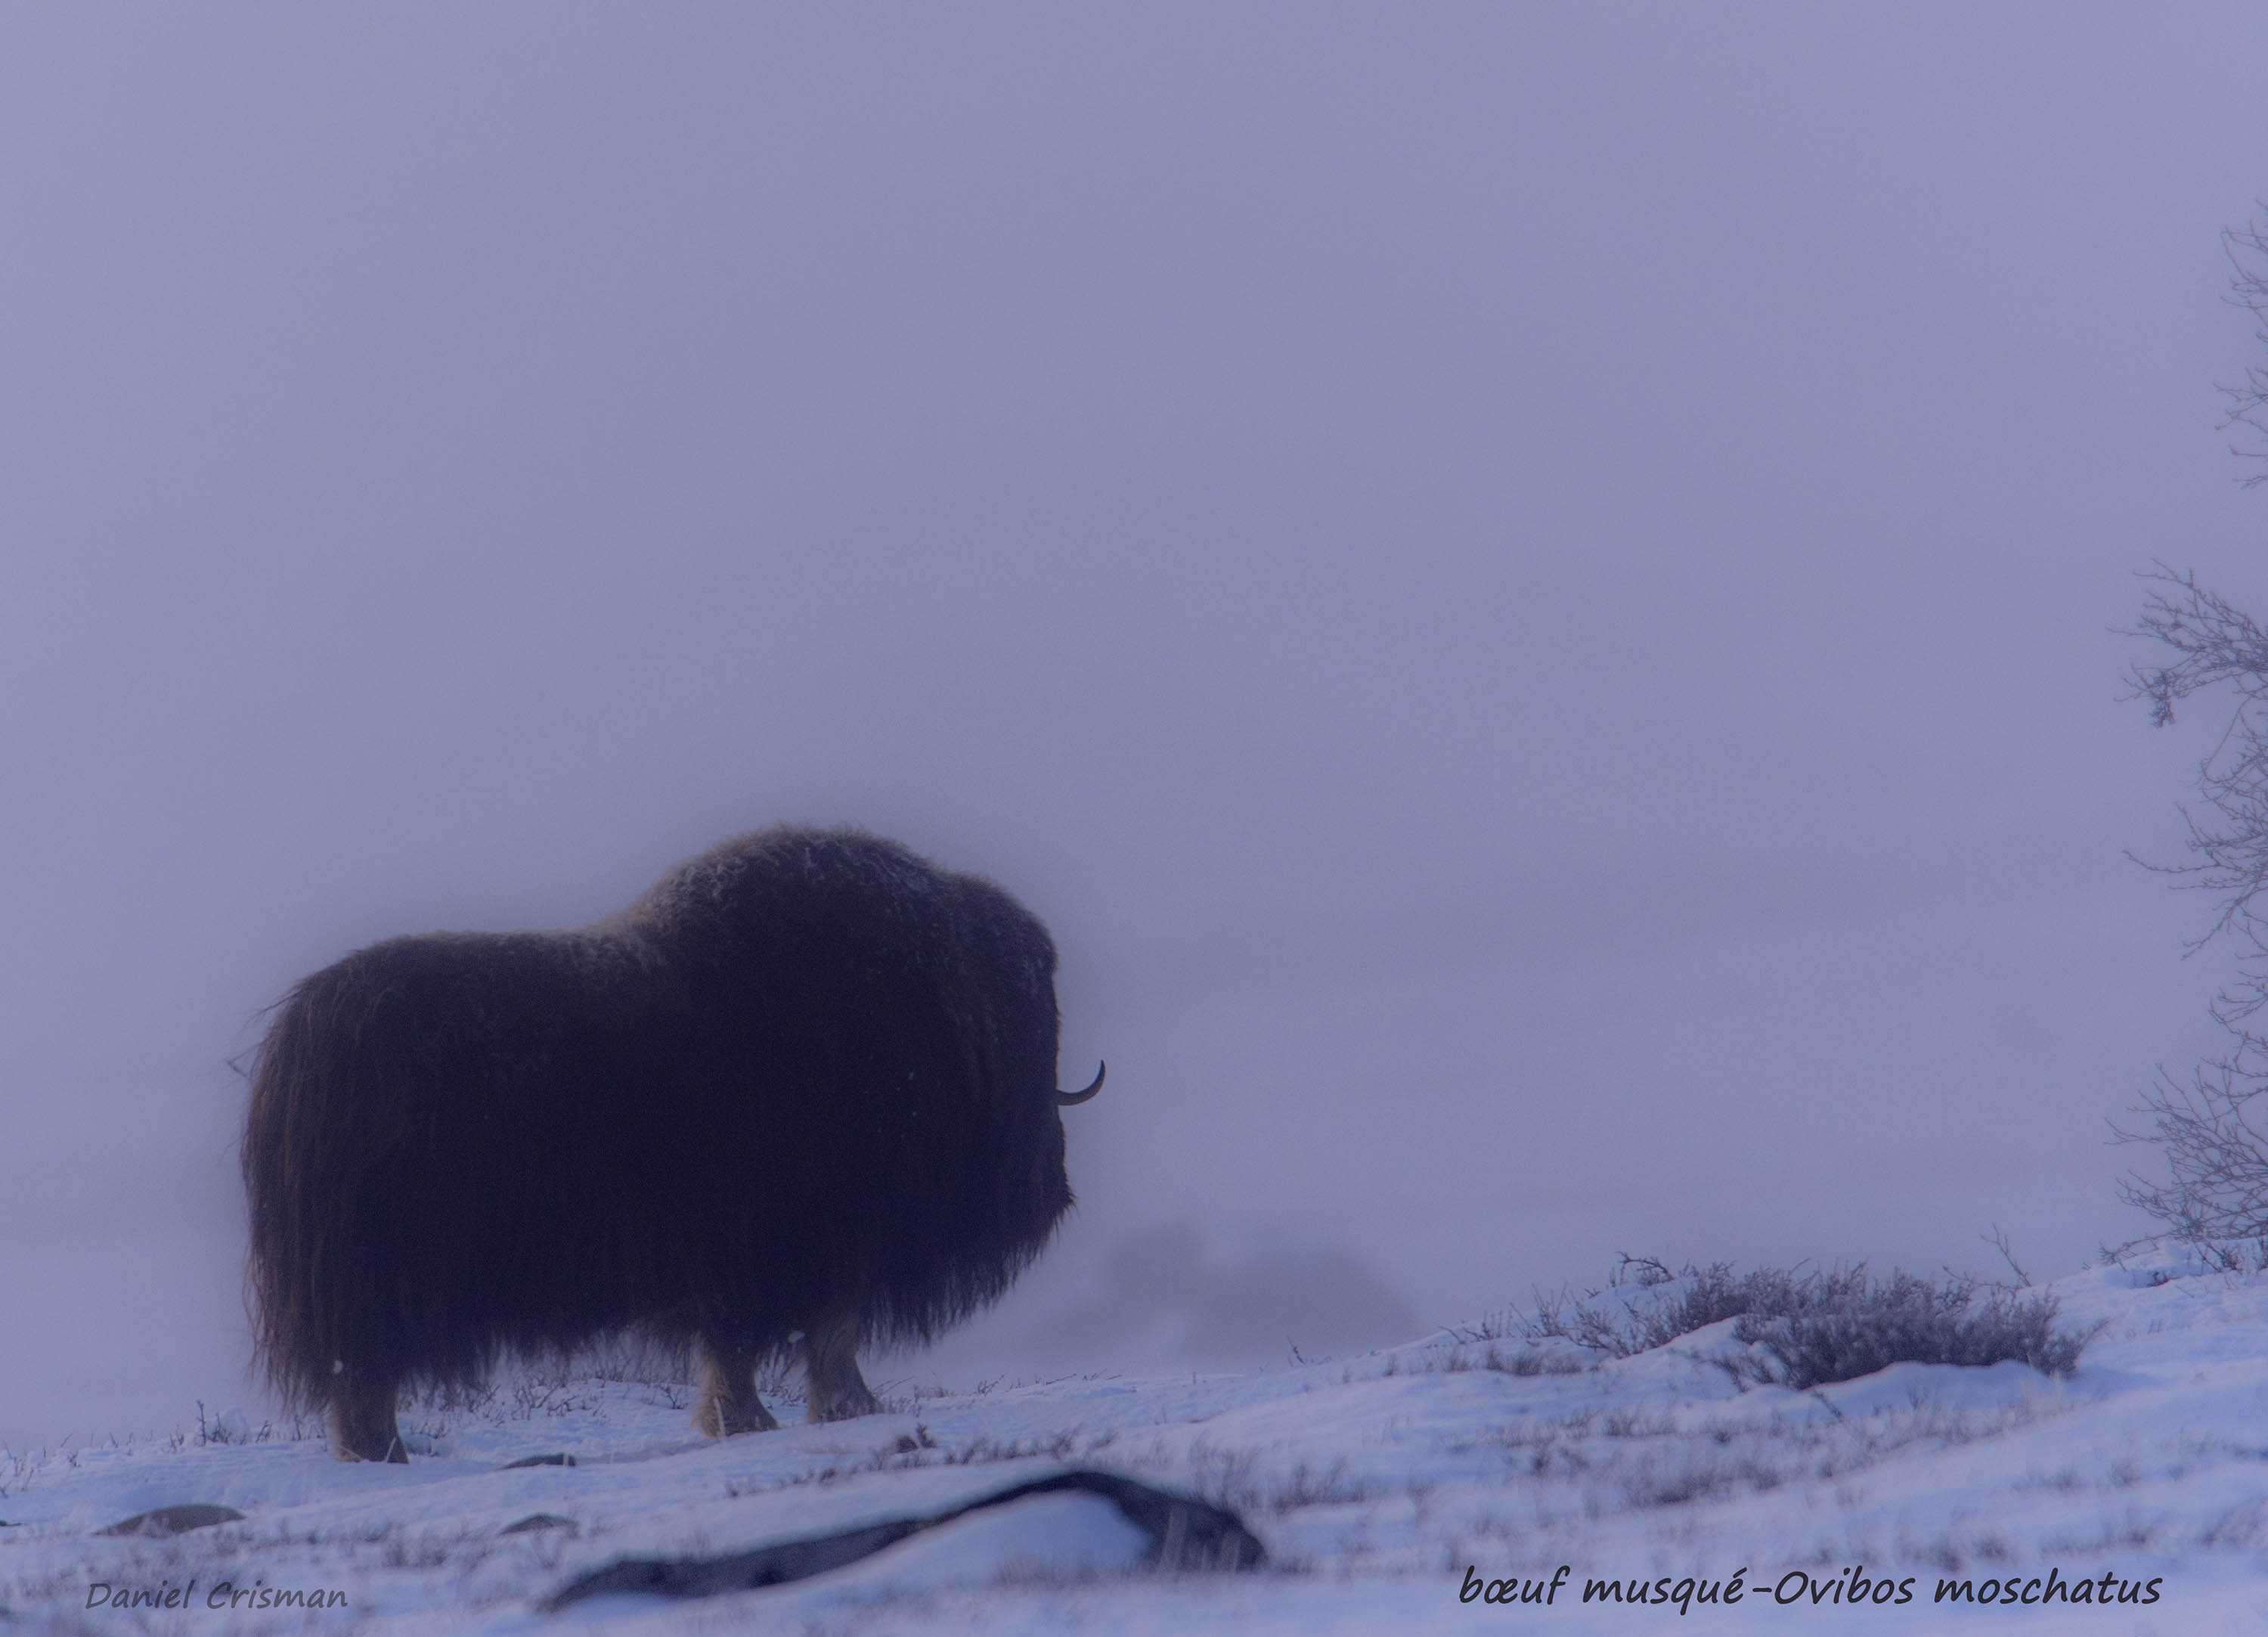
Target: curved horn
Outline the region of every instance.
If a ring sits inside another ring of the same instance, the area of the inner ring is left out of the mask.
[[[1066,1093],[1060,1090],[1056,1093],[1059,1106],[1070,1106],[1084,1102],[1095,1096],[1102,1086],[1108,1065],[1099,1063],[1098,1073],[1092,1083],[1077,1093]]]

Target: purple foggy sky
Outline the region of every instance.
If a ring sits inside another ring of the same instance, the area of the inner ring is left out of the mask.
[[[11,11],[0,23],[0,977],[1,1440],[174,1419],[197,1394],[239,1393],[234,1054],[294,977],[400,931],[573,924],[618,906],[676,858],[774,818],[854,821],[1005,882],[1050,922],[1064,951],[1065,1073],[1111,1059],[1110,1093],[1071,1120],[1079,1215],[1029,1289],[960,1347],[1004,1357],[1133,1235],[1190,1226],[1220,1265],[1328,1251],[1357,1257],[1428,1322],[1462,1318],[1635,1252],[1986,1265],[1992,1223],[2050,1270],[2132,1233],[2102,1121],[2209,1038],[2207,966],[2176,959],[2203,917],[2119,856],[2168,852],[2205,717],[2163,734],[2117,697],[2141,565],[2164,556],[2261,609],[2263,496],[2237,489],[2213,390],[2255,357],[2217,240],[2268,191],[2256,86],[2268,20],[2235,4],[2154,14],[2036,10],[1060,8]]]

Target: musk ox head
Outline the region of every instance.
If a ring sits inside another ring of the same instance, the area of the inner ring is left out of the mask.
[[[856,831],[780,827],[733,840],[674,869],[629,910],[574,933],[407,936],[367,948],[303,980],[280,1002],[257,1058],[243,1156],[252,1228],[247,1287],[260,1359],[272,1384],[296,1406],[325,1411],[341,1458],[403,1459],[394,1407],[404,1386],[471,1386],[504,1354],[563,1351],[624,1329],[696,1352],[703,1372],[696,1423],[714,1434],[775,1426],[753,1385],[757,1364],[800,1341],[814,1420],[873,1410],[855,1357],[862,1344],[929,1338],[998,1296],[1043,1246],[1070,1204],[1059,1108],[1095,1094],[1058,1092],[1055,949],[1042,924],[991,881],[941,870],[895,844]]]

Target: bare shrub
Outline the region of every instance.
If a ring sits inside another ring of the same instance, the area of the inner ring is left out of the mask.
[[[2132,634],[2161,644],[2176,656],[2171,664],[2131,667],[2132,697],[2147,701],[2154,724],[2171,725],[2176,703],[2199,691],[2227,687],[2235,695],[2235,710],[2198,769],[2204,815],[2183,808],[2191,863],[2148,866],[2182,879],[2178,884],[2213,894],[2218,902],[2214,921],[2189,953],[2226,933],[2234,946],[2236,977],[2217,994],[2211,1011],[2231,1037],[2228,1049],[2181,1076],[2164,1070],[2132,1110],[2148,1123],[2140,1132],[2112,1127],[2117,1140],[2158,1145],[2169,1162],[2169,1182],[2130,1176],[2120,1193],[2188,1242],[2256,1238],[2268,1232],[2268,1133],[2259,1097],[2268,1087],[2268,1040],[2250,1022],[2268,1001],[2268,925],[2254,908],[2268,882],[2268,634],[2243,610],[2161,562],[2143,578],[2157,582]],[[2256,339],[2268,343],[2268,225],[2256,222],[2222,234],[2232,272],[2228,299],[2257,320]],[[2268,369],[2256,364],[2223,392],[2230,409],[2223,427],[2268,435]],[[2268,443],[2251,448],[2232,442],[2234,453],[2268,463]],[[2264,469],[2243,479],[2248,486],[2268,483]]]
[[[1674,1272],[1662,1259],[1622,1254],[1608,1286],[1575,1294],[1569,1287],[1549,1297],[1539,1293],[1532,1310],[1513,1309],[1484,1323],[1483,1332],[1523,1339],[1533,1347],[1550,1341],[1565,1342],[1615,1358],[1632,1357],[1725,1319],[1756,1314],[1790,1314],[1800,1306],[1797,1272],[1767,1267],[1736,1275],[1733,1263],[1720,1260],[1703,1266],[1689,1261]]]
[[[1729,1317],[1737,1341],[1763,1347],[1778,1368],[1770,1378],[1796,1390],[1864,1375],[1899,1361],[1987,1365],[2013,1358],[2050,1375],[2068,1375],[2094,1331],[2076,1335],[2057,1329],[2058,1303],[2045,1293],[2029,1295],[1952,1273],[1934,1281],[1898,1270],[1883,1284],[1872,1280],[1867,1264],[1826,1270],[1766,1267],[1739,1273],[1731,1263],[1686,1264],[1674,1272],[1664,1261],[1624,1254],[1608,1287],[1538,1299],[1535,1309],[1492,1320],[1502,1334],[1524,1334],[1533,1347],[1555,1339],[1616,1358],[1633,1357]],[[1762,1368],[1733,1360],[1726,1365],[1744,1387],[1764,1378]]]
[[[2024,1296],[1954,1274],[1934,1281],[1898,1270],[1884,1283],[1871,1282],[1863,1264],[1851,1269],[1792,1280],[1789,1310],[1747,1315],[1734,1327],[1737,1339],[1764,1347],[1780,1366],[1780,1383],[1796,1390],[1867,1375],[1897,1362],[1985,1366],[2013,1360],[2052,1375],[2070,1375],[2095,1330],[2076,1334],[2057,1329],[2058,1303],[2046,1294]]]
[[[2203,810],[2183,809],[2191,862],[2147,866],[2217,899],[2215,920],[2188,950],[2190,954],[2224,934],[2234,945],[2235,976],[2216,995],[2209,1010],[2229,1036],[2227,1050],[2179,1077],[2163,1069],[2132,1111],[2148,1122],[2140,1132],[2113,1126],[2117,1140],[2158,1146],[2168,1162],[2169,1181],[2129,1176],[2120,1194],[2188,1242],[2257,1238],[2268,1232],[2268,1107],[2258,1100],[2268,1088],[2268,1039],[2253,1024],[2268,998],[2268,918],[2255,910],[2268,885],[2268,631],[2219,594],[2161,563],[2144,578],[2156,584],[2132,632],[2174,651],[2172,664],[2132,667],[2132,697],[2146,700],[2157,726],[2172,724],[2177,703],[2199,691],[2227,686],[2237,698],[2229,723],[2198,770]]]
[[[2222,240],[2232,267],[2229,302],[2249,311],[2259,324],[2255,338],[2268,344],[2268,226],[2256,221],[2242,228],[2225,231]],[[2268,438],[2268,369],[2256,365],[2246,369],[2239,383],[2220,388],[2230,407],[2222,430],[2242,427]],[[2268,461],[2268,446],[2250,449],[2233,442],[2232,451],[2248,458]],[[2257,472],[2242,480],[2249,487],[2268,482],[2268,471]]]

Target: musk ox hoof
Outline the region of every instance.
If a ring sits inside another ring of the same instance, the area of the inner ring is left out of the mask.
[[[409,1454],[398,1434],[355,1442],[335,1427],[331,1440],[335,1458],[342,1462],[368,1462],[401,1464],[409,1464]]]
[[[779,1423],[763,1404],[753,1383],[756,1357],[751,1351],[712,1345],[703,1352],[701,1381],[692,1422],[696,1430],[707,1436],[718,1437],[777,1429]]]
[[[392,1383],[359,1383],[349,1377],[333,1401],[328,1418],[328,1429],[333,1454],[339,1461],[408,1464],[409,1457],[395,1419],[396,1392]]]
[[[807,1420],[814,1424],[853,1419],[880,1413],[883,1407],[874,1394],[861,1383],[854,1391],[839,1393],[828,1400],[814,1396],[809,1408]]]
[[[858,1324],[855,1310],[838,1314],[808,1331],[803,1339],[808,1402],[807,1421],[814,1424],[857,1418],[879,1412],[882,1406],[865,1381],[857,1363]]]
[[[696,1431],[711,1438],[778,1429],[780,1423],[752,1392],[743,1401],[736,1402],[719,1397],[704,1397],[696,1407],[692,1423]]]

